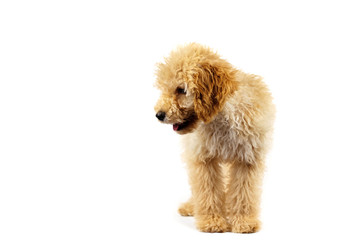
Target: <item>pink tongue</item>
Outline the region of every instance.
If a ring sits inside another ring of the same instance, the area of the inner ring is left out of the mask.
[[[178,127],[179,129],[179,124],[174,124],[173,126],[173,130],[176,131],[177,131]]]

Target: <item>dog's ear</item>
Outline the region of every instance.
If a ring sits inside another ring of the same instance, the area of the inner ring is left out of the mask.
[[[195,95],[194,104],[195,111],[199,118],[203,120],[206,123],[210,122],[215,115],[222,109],[226,101],[227,97],[235,91],[238,85],[237,81],[235,80],[237,71],[233,68],[230,64],[223,60],[219,60],[214,62],[209,62],[199,65],[195,75],[194,76],[195,89],[194,90]]]

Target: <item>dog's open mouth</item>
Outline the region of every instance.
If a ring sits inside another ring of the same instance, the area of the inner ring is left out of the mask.
[[[182,123],[173,124],[173,130],[175,131],[179,131],[185,128],[189,125],[190,122],[188,121],[186,121]]]
[[[187,118],[184,122],[180,123],[177,123],[173,124],[173,130],[176,131],[180,131],[188,127],[194,123],[196,119],[195,115],[190,116],[192,117]]]

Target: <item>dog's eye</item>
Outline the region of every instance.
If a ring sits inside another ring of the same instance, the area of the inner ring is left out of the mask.
[[[186,94],[186,92],[184,88],[179,87],[176,89],[176,93],[179,94]]]

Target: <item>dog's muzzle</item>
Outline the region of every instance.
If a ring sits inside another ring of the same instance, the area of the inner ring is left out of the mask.
[[[157,120],[164,121],[166,115],[165,112],[159,111],[160,112],[156,113],[156,117],[159,119]]]

